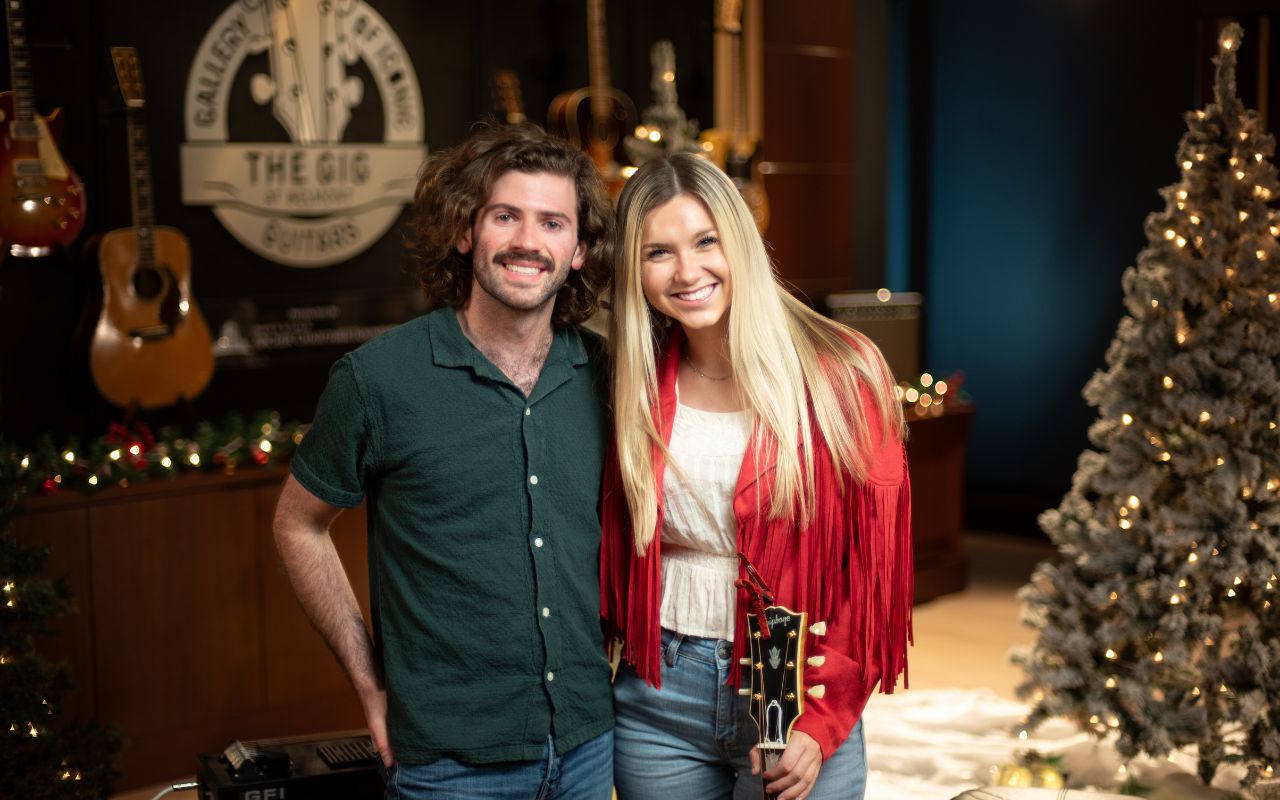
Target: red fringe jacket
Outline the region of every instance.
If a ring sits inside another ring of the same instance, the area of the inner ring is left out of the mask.
[[[806,634],[806,653],[826,657],[823,665],[804,669],[805,686],[825,685],[824,697],[806,696],[804,711],[793,727],[815,738],[826,760],[846,739],[878,682],[885,693],[892,693],[900,673],[906,686],[906,648],[912,637],[913,565],[910,527],[910,488],[903,443],[896,439],[875,443],[867,482],[858,485],[846,479],[843,493],[826,444],[815,441],[817,504],[812,524],[803,528],[793,519],[768,519],[776,458],[764,453],[757,465],[753,438],[744,457],[734,496],[739,548],[771,587],[777,603],[809,614],[809,622],[827,621],[827,635]],[[655,478],[659,497],[657,532],[644,557],[636,555],[616,453],[612,451],[605,468],[602,509],[601,610],[607,632],[623,640],[623,656],[648,683],[661,688],[660,640],[662,485],[664,464],[661,449],[654,447]],[[654,418],[665,442],[669,443],[676,409],[675,387],[682,336],[675,331],[658,363],[659,401]],[[747,593],[740,588],[733,657],[735,665],[745,653]],[[880,418],[866,394],[861,399],[872,435],[879,437]],[[738,670],[732,670],[731,684],[739,682]]]

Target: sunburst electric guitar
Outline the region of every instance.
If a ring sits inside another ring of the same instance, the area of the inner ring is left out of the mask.
[[[190,244],[180,230],[155,226],[148,151],[143,113],[145,103],[137,53],[133,48],[112,48],[112,56],[128,116],[128,141],[130,154],[133,226],[104,234],[98,252],[104,287],[103,306],[89,355],[92,375],[101,393],[112,403],[123,408],[153,409],[193,399],[206,388],[214,369],[210,332],[191,294]]]
[[[82,183],[60,154],[55,141],[63,128],[60,108],[45,118],[35,112],[26,20],[21,0],[4,0],[6,15],[13,89],[0,95],[0,237],[11,254],[19,256],[39,256],[47,254],[53,245],[69,245],[84,225],[85,199]]]

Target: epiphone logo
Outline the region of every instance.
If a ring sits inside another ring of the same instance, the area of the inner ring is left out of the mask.
[[[794,615],[782,614],[769,614],[767,617],[768,625],[771,629],[778,626],[790,624],[794,618]]]
[[[184,111],[187,142],[182,147],[182,200],[189,205],[209,205],[227,230],[251,250],[277,263],[300,267],[323,267],[350,259],[380,239],[412,198],[418,167],[425,156],[423,102],[416,75],[404,47],[380,15],[362,0],[239,0],[228,7],[208,31],[193,62],[187,85]],[[230,92],[247,56],[267,54],[268,72],[249,75],[248,86],[254,102],[271,108],[273,117],[288,134],[292,145],[229,141],[227,114]],[[342,143],[351,116],[373,113],[382,107],[382,143]],[[347,71],[361,61],[373,77],[372,86]]]

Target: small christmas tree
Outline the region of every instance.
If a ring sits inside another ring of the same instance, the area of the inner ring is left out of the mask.
[[[36,636],[49,633],[49,620],[70,609],[70,593],[65,582],[50,582],[39,575],[48,552],[21,544],[11,532],[10,523],[19,512],[28,487],[16,476],[29,470],[13,452],[0,460],[0,613],[0,798],[106,798],[114,774],[111,763],[121,747],[119,734],[92,724],[74,723],[59,725],[59,705],[71,686],[65,666],[47,663],[34,649]]]
[[[1061,552],[1061,563],[1042,563],[1021,593],[1027,623],[1039,631],[1032,649],[1014,658],[1028,673],[1018,693],[1033,703],[1028,725],[1065,716],[1100,738],[1113,736],[1120,754],[1161,756],[1187,745],[1198,746],[1198,775],[1207,785],[1224,763],[1246,766],[1245,787],[1280,770],[1280,508],[1280,217],[1269,205],[1278,190],[1273,141],[1236,95],[1235,66],[1243,30],[1231,23],[1219,35],[1214,104],[1186,115],[1189,129],[1177,148],[1182,180],[1160,192],[1168,205],[1146,219],[1148,245],[1122,279],[1127,313],[1106,356],[1108,368],[1092,377],[1083,395],[1101,414],[1088,433],[1094,448],[1081,456],[1071,489],[1057,509],[1043,513],[1039,523]]]

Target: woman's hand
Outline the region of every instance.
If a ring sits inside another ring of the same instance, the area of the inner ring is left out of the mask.
[[[801,731],[793,731],[777,765],[763,775],[766,791],[777,796],[779,800],[803,800],[808,797],[819,774],[823,760],[820,746],[812,737]],[[761,773],[762,763],[759,747],[752,749],[750,756],[753,776]]]

